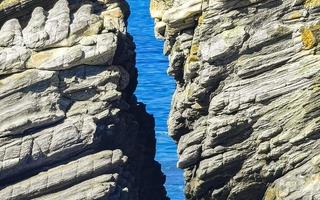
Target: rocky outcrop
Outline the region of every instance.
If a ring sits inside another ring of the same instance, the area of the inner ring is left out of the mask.
[[[32,199],[89,199],[155,200],[166,199],[166,193],[163,186],[164,178],[158,163],[154,161],[155,150],[154,118],[146,113],[144,105],[137,102],[133,93],[136,87],[137,75],[135,64],[135,47],[131,37],[126,30],[129,7],[124,0],[103,0],[93,1],[71,0],[48,1],[28,0],[21,1],[5,0],[0,2],[0,19],[2,26],[0,33],[0,198],[5,200]]]
[[[169,124],[170,134],[178,143],[179,160],[177,165],[184,170],[186,184],[185,191],[186,199],[247,200],[279,200],[320,199],[320,170],[319,166],[320,160],[320,113],[319,66],[320,60],[319,53],[320,27],[318,18],[320,5],[319,1],[310,0],[300,1],[277,0],[271,1],[250,0],[246,1],[202,0],[151,0],[151,13],[155,20],[155,28],[156,36],[165,40],[164,52],[171,59],[168,73],[176,79],[177,86],[172,102]]]

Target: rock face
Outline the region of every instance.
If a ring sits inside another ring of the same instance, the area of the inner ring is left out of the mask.
[[[91,1],[71,0],[47,1],[27,0],[21,1],[5,0],[0,2],[0,19],[2,26],[0,33],[0,196],[1,200],[36,199],[66,199],[151,200],[167,199],[163,185],[165,178],[160,169],[160,165],[154,161],[155,145],[154,120],[145,110],[144,105],[137,102],[133,93],[135,89],[137,76],[135,65],[135,47],[131,37],[126,30],[129,7],[124,0],[105,0]]]
[[[171,135],[178,143],[179,160],[177,165],[184,170],[186,185],[185,191],[186,199],[195,200],[204,199],[227,200],[275,200],[320,199],[320,87],[320,60],[319,49],[320,33],[319,16],[320,2],[315,0],[296,1],[292,0],[278,0],[270,1],[250,0],[246,1],[230,0],[151,0],[151,13],[155,20],[155,28],[156,36],[165,40],[164,52],[171,59],[168,73],[176,79],[177,86],[172,102],[170,117],[168,122]]]

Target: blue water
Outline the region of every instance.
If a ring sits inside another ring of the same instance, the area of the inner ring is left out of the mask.
[[[171,100],[175,85],[174,80],[165,73],[168,65],[167,57],[162,55],[163,42],[155,39],[154,37],[153,28],[154,24],[149,13],[149,0],[128,0],[131,7],[131,15],[129,19],[129,32],[133,35],[137,48],[137,67],[139,72],[138,83],[136,94],[139,100],[147,105],[148,112],[154,115],[156,122],[157,152],[156,159],[162,166],[162,170],[167,177],[165,186],[171,200],[183,200],[183,174],[182,170],[176,168],[177,157],[176,152],[176,145],[168,135],[167,124],[167,120],[169,112]]]

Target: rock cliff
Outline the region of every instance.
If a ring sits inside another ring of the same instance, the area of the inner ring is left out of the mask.
[[[93,1],[71,0],[48,1],[40,0],[1,0],[0,5],[0,97],[0,200],[37,199],[55,200],[67,199],[74,200],[78,199],[139,200],[158,200],[167,199],[163,185],[165,178],[161,172],[159,164],[154,161],[155,151],[154,118],[146,113],[144,105],[137,102],[133,93],[136,87],[137,75],[135,64],[135,46],[131,37],[127,32],[127,19],[129,15],[129,8],[125,0],[99,0]]]
[[[186,199],[195,200],[203,199],[226,200],[293,200],[320,199],[320,67],[319,43],[320,39],[320,2],[316,0],[274,0],[268,1],[252,0],[151,0],[151,14],[155,21],[155,32],[157,37],[165,40],[164,53],[169,56],[170,64],[167,72],[176,79],[176,90],[173,98],[170,116],[168,121],[171,136],[177,141],[179,158],[177,165],[184,170]]]

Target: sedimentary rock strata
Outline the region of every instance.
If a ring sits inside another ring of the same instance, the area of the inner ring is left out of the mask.
[[[177,87],[173,98],[169,122],[170,135],[178,142],[179,161],[177,165],[184,170],[186,185],[185,191],[187,199],[211,199],[256,200],[260,199],[273,200],[320,199],[319,158],[320,147],[319,132],[320,125],[319,66],[320,62],[319,51],[320,30],[319,19],[319,1],[310,0],[302,1],[261,1],[183,0],[151,0],[151,14],[155,19],[155,28],[156,36],[165,40],[164,52],[171,59],[168,73],[176,79]]]
[[[133,94],[136,84],[136,76],[134,45],[131,37],[127,32],[126,27],[129,10],[127,3],[121,0],[109,1],[83,1],[79,0],[39,1],[35,0],[17,1],[5,0],[0,2],[0,21],[2,26],[0,30],[0,199],[7,200],[30,199],[71,199],[108,199],[149,200],[166,199],[166,194],[163,186],[164,180],[159,164],[154,161],[155,149],[154,120],[146,112],[143,104],[137,102]]]

